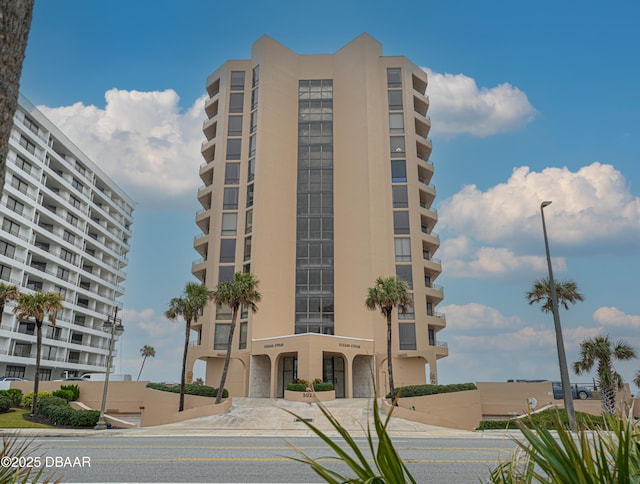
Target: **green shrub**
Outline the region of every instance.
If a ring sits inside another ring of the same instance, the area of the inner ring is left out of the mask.
[[[68,406],[56,406],[51,408],[47,417],[56,425],[72,425],[73,416],[77,411]]]
[[[334,385],[332,383],[322,382],[314,382],[313,387],[316,392],[327,391],[335,390],[334,389]]]
[[[11,401],[11,405],[14,407],[18,407],[22,404],[23,395],[22,390],[17,388],[11,388],[13,389],[0,390],[0,394],[8,397]]]
[[[309,391],[311,385],[304,380],[296,379],[296,381],[288,384],[286,389],[289,391],[300,392],[304,392]],[[327,383],[317,379],[313,383],[313,390],[317,392],[326,391],[330,391],[334,389],[333,383]]]
[[[211,397],[216,397],[218,390],[212,387],[203,385],[193,384],[185,384],[185,395],[191,395]],[[157,383],[153,383],[149,382],[146,386],[151,389],[176,393],[180,393],[180,385],[172,385]],[[228,398],[229,394],[227,389],[224,389],[223,394],[223,398]]]
[[[79,399],[80,395],[80,390],[78,385],[77,384],[73,384],[71,385],[61,385],[60,390],[66,390],[72,392],[72,397],[69,401],[76,401]]]
[[[33,400],[33,391],[31,391],[26,394],[23,398],[22,406],[26,408],[31,408]],[[53,395],[49,392],[45,392],[43,391],[38,393],[38,400],[39,400],[47,396]]]
[[[94,427],[97,423],[99,419],[100,412],[96,410],[75,410],[71,417],[71,424],[75,427]]]
[[[307,389],[307,385],[306,385],[302,383],[289,383],[287,386],[286,390],[290,391],[299,392],[305,392]]]
[[[473,383],[466,383],[462,384],[438,385],[432,385],[428,384],[424,385],[415,385],[400,387],[396,388],[396,394],[398,398],[403,398],[448,393],[472,390],[477,390],[477,386]],[[387,394],[387,398],[390,398],[390,394]]]
[[[566,410],[562,409],[550,409],[520,419],[496,420],[482,420],[476,430],[514,429],[518,428],[517,422],[521,421],[526,427],[530,428],[539,427],[547,429],[555,429],[557,419],[568,428],[568,416]],[[603,416],[596,416],[580,412],[576,412],[576,420],[579,427],[581,428],[594,430],[602,427],[605,423]]]
[[[63,398],[56,396],[46,396],[38,400],[38,413],[50,419],[50,415],[53,410],[60,407],[68,407],[67,401]]]
[[[59,389],[61,390],[57,390],[52,393],[53,396],[63,398],[67,403],[73,399],[73,392],[69,390],[65,390]]]
[[[5,395],[0,395],[0,413],[4,413],[8,412],[11,408],[11,401],[9,397]]]

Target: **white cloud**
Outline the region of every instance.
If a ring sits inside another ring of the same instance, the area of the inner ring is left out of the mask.
[[[604,326],[640,328],[640,315],[633,315],[627,314],[615,307],[602,307],[593,312],[593,319]]]
[[[199,183],[198,168],[202,162],[200,154],[200,145],[203,140],[201,126],[205,116],[203,110],[204,96],[194,102],[193,106],[183,112],[179,106],[179,96],[172,90],[145,92],[111,89],[105,93],[106,105],[104,110],[92,105],[87,106],[80,102],[67,106],[52,108],[44,106],[38,107],[66,135],[144,208],[150,206],[174,207],[194,205],[195,191]]]
[[[516,316],[504,316],[496,309],[477,303],[470,303],[463,305],[457,305],[453,304],[439,307],[438,309],[444,312],[457,333],[461,330],[499,328],[514,328],[522,325],[522,321]]]
[[[533,120],[537,113],[529,101],[525,93],[509,84],[504,83],[492,88],[478,87],[474,79],[462,74],[439,74],[427,68],[423,68],[428,74],[428,92],[430,99],[429,115],[434,119],[432,133],[450,136],[464,133],[479,137],[484,137],[516,130]]]
[[[483,191],[472,185],[465,186],[460,192],[443,202],[439,210],[440,224],[457,236],[462,233],[480,242],[503,244],[512,248],[525,247],[533,240],[542,242],[542,235],[539,206],[542,200],[551,200],[555,203],[545,210],[548,229],[553,235],[554,244],[577,247],[597,244],[614,250],[621,245],[637,247],[637,239],[640,235],[640,198],[632,196],[623,175],[611,165],[606,165],[595,162],[574,172],[566,168],[547,168],[538,173],[526,167],[515,168],[511,176],[507,181]]]

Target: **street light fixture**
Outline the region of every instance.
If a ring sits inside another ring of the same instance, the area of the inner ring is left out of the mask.
[[[107,321],[103,322],[102,330],[105,332],[110,333],[109,347],[106,372],[104,383],[102,402],[99,419],[94,429],[99,430],[104,430],[107,428],[104,418],[107,396],[109,379],[111,367],[111,363],[115,336],[119,336],[125,331],[121,321],[117,316],[118,311],[118,307],[114,306],[113,316],[108,316]]]
[[[576,430],[577,426],[572,394],[561,327],[555,283],[553,276],[551,260],[546,228],[544,214],[544,208],[551,204],[551,201],[543,201],[540,208],[541,214],[549,277],[549,283],[551,295],[552,308],[556,337],[558,358],[559,362],[561,382],[563,390],[564,405],[568,415],[569,426],[572,431]]]

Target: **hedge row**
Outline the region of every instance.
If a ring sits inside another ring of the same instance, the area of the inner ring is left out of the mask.
[[[523,424],[529,428],[536,427],[546,428],[551,430],[555,429],[554,415],[558,415],[561,421],[567,429],[568,425],[568,418],[566,410],[562,409],[546,410],[520,419]],[[595,430],[596,429],[606,427],[603,416],[592,415],[581,412],[576,412],[576,420],[579,428],[583,428]],[[476,430],[519,429],[516,418],[506,420],[482,420]]]
[[[448,393],[472,390],[477,390],[477,386],[473,383],[465,383],[463,384],[435,385],[415,385],[400,387],[396,388],[396,394],[398,398],[403,398]],[[390,398],[390,394],[388,394],[386,398]]]
[[[98,410],[75,410],[69,407],[67,400],[63,398],[55,396],[48,396],[38,400],[38,413],[43,416],[47,417],[50,421],[57,425],[70,425],[74,427],[93,427],[97,424],[100,414]]]
[[[296,382],[287,384],[287,391],[303,392],[307,391],[307,388],[310,388],[310,385],[305,383],[294,383]],[[334,390],[334,386],[332,383],[320,382],[313,383],[313,390],[317,392],[328,391]]]
[[[185,384],[185,395],[192,395],[210,397],[217,397],[218,389],[209,386],[192,384]],[[180,393],[180,385],[172,385],[157,383],[153,383],[149,382],[146,387],[156,390],[176,393]],[[222,395],[223,398],[228,398],[229,394],[227,389],[225,388]]]

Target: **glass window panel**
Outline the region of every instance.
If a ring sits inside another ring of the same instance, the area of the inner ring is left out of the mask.
[[[408,194],[406,185],[396,185],[392,186],[393,208],[408,208]]]
[[[246,237],[244,243],[244,261],[250,260],[251,256],[251,237]]]
[[[226,350],[228,346],[228,339],[229,339],[231,324],[222,324],[218,323],[215,325],[214,348],[216,350]]]
[[[223,197],[223,209],[238,209],[238,187],[225,187]]]
[[[258,84],[259,80],[259,66],[255,66],[253,69],[252,74],[252,84],[254,87]]]
[[[412,304],[406,308],[406,312],[403,314],[399,307],[398,309],[398,319],[403,320],[413,320],[415,319],[414,308]],[[409,294],[412,303],[413,303],[413,294]]]
[[[249,182],[253,180],[255,175],[255,158],[253,158],[249,160],[248,165],[248,173],[247,182]]]
[[[219,268],[218,279],[218,283],[225,282],[231,282],[233,279],[234,270],[234,266],[220,266]]]
[[[235,160],[240,159],[241,155],[241,145],[242,139],[227,139],[227,147],[226,160]]]
[[[406,165],[405,160],[391,160],[392,176],[392,182],[407,182],[406,169]]]
[[[221,239],[220,253],[220,257],[219,262],[224,263],[235,262],[236,239]]]
[[[246,204],[247,208],[252,206],[253,205],[254,195],[254,184],[252,184],[247,187],[247,197]]]
[[[389,113],[389,128],[391,133],[404,133],[404,117],[402,113]]]
[[[244,90],[245,78],[245,71],[231,71],[231,80],[230,89],[234,91],[240,90]]]
[[[237,229],[237,213],[222,213],[222,225],[221,236],[235,236]]]
[[[241,324],[240,322],[239,335],[239,349],[246,349],[247,345],[247,331],[248,325],[246,322],[242,322]]]
[[[251,107],[252,109],[256,109],[257,108],[259,95],[258,96],[259,91],[258,88],[256,88],[252,90]]]
[[[228,133],[227,131],[228,136],[242,136],[242,126],[243,116],[229,116],[228,119]]]
[[[388,92],[388,100],[389,110],[403,110],[402,91],[400,90],[392,90]]]
[[[256,152],[256,135],[254,134],[250,136],[249,143],[249,157],[254,156]]]
[[[236,162],[230,162],[225,164],[225,184],[239,184],[240,178],[240,163]]]
[[[408,211],[393,211],[394,227],[394,234],[410,234],[409,227],[409,215]]]
[[[252,133],[256,131],[257,127],[257,111],[255,111],[251,113],[250,122],[250,132]]]
[[[413,289],[412,274],[412,265],[396,265],[396,276],[398,280],[405,281],[407,284],[409,290]]]
[[[387,83],[389,88],[397,88],[402,87],[401,68],[387,68]]]
[[[398,325],[399,329],[399,336],[400,350],[416,350],[416,340],[415,323],[401,323]]]
[[[405,138],[400,136],[390,136],[391,158],[404,157],[405,155]]]
[[[252,219],[253,211],[249,209],[246,213],[245,224],[245,234],[251,232],[252,230]]]
[[[229,100],[229,113],[239,113],[243,112],[244,93],[231,93]]]
[[[395,260],[398,262],[411,262],[410,238],[397,238],[394,240],[395,250]]]

